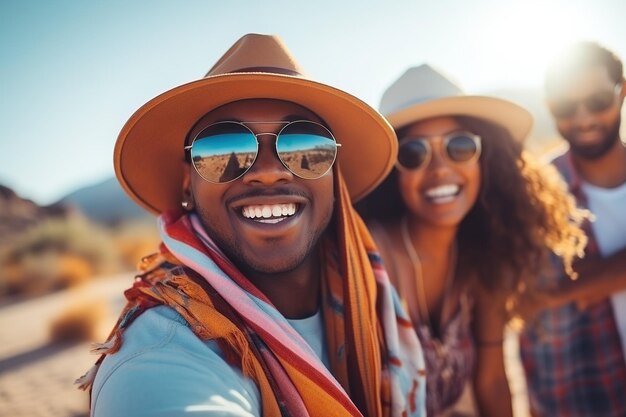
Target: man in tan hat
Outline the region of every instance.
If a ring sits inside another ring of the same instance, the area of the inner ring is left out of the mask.
[[[563,273],[555,284],[553,275],[547,275],[546,287],[557,287],[554,307],[542,312],[535,323],[528,326],[521,339],[521,354],[527,377],[531,407],[535,416],[605,416],[626,416],[626,364],[624,353],[626,342],[626,217],[626,148],[620,138],[620,114],[626,92],[622,62],[609,50],[593,42],[582,42],[574,45],[557,58],[548,73],[546,81],[547,101],[559,132],[569,144],[569,150],[554,161],[580,206],[590,208],[596,219],[585,227],[589,239],[584,258],[575,268],[579,275],[577,281],[570,281]]]
[[[347,93],[308,79],[278,37],[246,34],[228,50],[203,79],[174,88],[149,101],[132,116],[119,134],[114,157],[116,176],[128,194],[148,211],[158,215],[163,242],[159,253],[144,258],[135,285],[125,293],[128,302],[108,340],[95,349],[102,354],[95,367],[79,381],[83,388],[92,387],[91,403],[93,416],[177,416],[182,414],[240,416],[378,416],[423,415],[425,384],[422,351],[408,318],[401,309],[367,231],[350,204],[367,193],[381,181],[394,164],[396,145],[393,129],[374,109]]]

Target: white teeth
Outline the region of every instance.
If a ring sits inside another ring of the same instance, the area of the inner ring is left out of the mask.
[[[257,220],[262,223],[275,224],[285,220],[285,218],[281,217],[280,218],[262,219]]]
[[[425,196],[432,198],[436,198],[453,197],[459,192],[460,188],[457,184],[451,184],[449,185],[444,185],[432,188],[425,191]]]
[[[283,220],[288,216],[294,215],[296,211],[296,203],[287,203],[285,204],[262,205],[246,206],[242,207],[242,214],[245,218],[254,219],[257,221],[265,223],[277,223]]]

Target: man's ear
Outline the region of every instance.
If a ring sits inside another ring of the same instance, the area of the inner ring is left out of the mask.
[[[183,170],[182,191],[182,199],[181,204],[184,210],[190,211],[194,206],[194,202],[192,188],[190,170],[188,165],[185,165],[185,169]]]
[[[189,170],[189,168],[187,164],[185,164],[183,172],[183,176],[182,185],[183,195],[187,195],[185,194],[191,192],[191,176]]]

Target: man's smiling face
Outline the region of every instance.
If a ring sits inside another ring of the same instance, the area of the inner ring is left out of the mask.
[[[604,156],[619,140],[619,132],[621,120],[621,109],[625,92],[622,86],[611,79],[607,69],[602,66],[596,66],[571,76],[563,81],[561,86],[552,96],[548,98],[558,131],[569,143],[574,154],[585,159],[595,159]],[[554,113],[554,109],[559,102],[573,103],[573,112],[564,117]],[[607,104],[600,109],[589,109],[585,102],[597,103],[600,98]]]
[[[286,169],[277,156],[274,135],[262,135],[261,133],[277,134],[285,123],[250,123],[249,127],[258,137],[258,155],[253,165],[244,175],[233,181],[221,184],[211,183],[202,179],[190,164],[186,169],[184,186],[187,194],[193,199],[196,211],[210,236],[242,271],[256,271],[264,273],[280,273],[292,270],[301,264],[311,252],[328,225],[332,215],[333,205],[333,174],[331,169],[319,179],[311,180],[299,178]],[[308,109],[291,102],[268,99],[253,99],[230,103],[218,108],[204,116],[193,128],[189,137],[194,136],[212,123],[223,121],[260,122],[306,120],[321,122],[320,118]]]

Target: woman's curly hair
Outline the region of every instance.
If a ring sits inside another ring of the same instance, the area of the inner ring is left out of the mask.
[[[534,279],[546,267],[549,251],[561,258],[567,273],[573,278],[572,261],[582,255],[587,238],[580,226],[588,215],[587,211],[577,208],[573,197],[554,167],[541,163],[523,149],[523,144],[515,140],[505,128],[476,118],[457,116],[456,120],[466,129],[480,136],[482,140],[481,167],[481,187],[476,203],[462,221],[458,229],[459,271],[465,271],[463,275],[476,277],[485,288],[513,293],[517,292],[527,278]],[[356,206],[366,221],[377,220],[382,221],[400,218],[406,210],[398,188],[397,175],[395,169],[376,190]],[[398,137],[403,137],[400,129]]]

